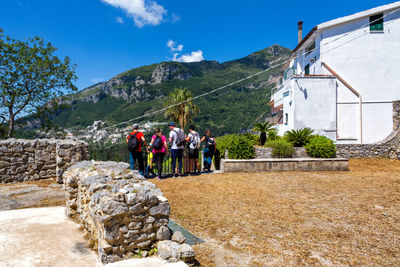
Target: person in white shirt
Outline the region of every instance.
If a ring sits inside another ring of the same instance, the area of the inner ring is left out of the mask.
[[[179,164],[178,175],[181,176],[182,174],[182,161],[184,146],[185,136],[183,132],[180,128],[176,127],[176,125],[173,121],[168,124],[170,131],[171,129],[169,136],[169,142],[173,145],[171,145],[172,167],[173,176],[176,176],[176,161],[178,158],[178,166]]]
[[[192,125],[189,128],[189,132],[190,132],[186,138],[186,142],[188,142],[189,146],[189,159],[190,161],[189,166],[191,172],[192,170],[195,174],[196,173],[196,169],[199,173],[201,171],[199,161],[199,156],[200,138],[200,134],[195,131],[195,127],[196,126]]]

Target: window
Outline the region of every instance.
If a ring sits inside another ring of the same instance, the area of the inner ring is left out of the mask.
[[[306,48],[306,56],[307,56],[315,50],[315,40],[311,45]]]
[[[284,74],[284,78],[285,80],[289,78],[294,75],[295,75],[296,71],[296,67],[294,66],[292,67],[290,67],[285,70]]]
[[[305,75],[309,75],[310,73],[310,66],[308,63],[305,67]]]
[[[370,27],[370,31],[373,32],[382,32],[383,30],[383,13],[375,15],[369,17]]]
[[[288,122],[288,113],[285,113],[285,123],[287,126]]]

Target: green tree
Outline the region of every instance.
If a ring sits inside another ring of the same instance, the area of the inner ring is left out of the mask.
[[[164,107],[173,106],[166,110],[165,114],[165,118],[173,120],[175,123],[180,125],[181,129],[184,129],[188,122],[192,122],[193,118],[200,112],[199,108],[190,100],[193,96],[192,92],[186,88],[175,88],[168,96],[164,103]]]
[[[77,91],[72,82],[77,79],[75,72],[76,65],[71,63],[69,57],[61,59],[54,55],[56,48],[39,37],[29,38],[23,41],[4,36],[0,34],[0,113],[1,123],[0,128],[4,129],[7,128],[7,137],[12,138],[15,127],[15,119],[19,116],[35,112],[40,113],[45,109],[43,107],[49,107],[51,100],[56,98],[68,92]]]
[[[260,135],[259,142],[262,147],[265,143],[267,138],[267,132],[273,130],[273,124],[269,122],[261,123],[263,122],[259,122],[255,124],[254,127],[253,131],[261,132],[260,133]]]

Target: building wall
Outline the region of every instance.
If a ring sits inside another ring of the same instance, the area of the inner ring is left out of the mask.
[[[392,113],[392,103],[363,103],[362,107],[363,129],[363,143],[368,144],[383,141],[392,131],[393,126]]]
[[[392,101],[400,97],[399,89],[400,81],[398,78],[398,65],[400,61],[400,11],[384,18],[384,31],[381,33],[369,33],[369,26],[358,30],[355,30],[361,26],[369,23],[369,17],[330,28],[321,32],[323,39],[321,43],[321,61],[326,63],[342,77],[363,96],[363,101]],[[341,37],[346,34],[348,35],[338,40],[332,42],[333,40]],[[353,40],[355,38],[360,36],[360,38]],[[326,70],[324,74],[329,74]],[[329,42],[333,43],[326,45]]]
[[[384,31],[380,33],[369,33],[369,27],[359,28],[369,23],[369,17],[323,30],[321,34],[322,38],[321,61],[326,63],[339,75],[357,91],[362,95],[362,143],[373,143],[383,140],[391,133],[393,126],[391,117],[392,111],[392,101],[400,99],[400,80],[398,74],[397,66],[400,61],[400,11],[384,18]],[[342,141],[339,139],[348,139],[352,142],[360,142],[359,130],[355,130],[354,124],[359,129],[359,123],[353,124],[359,120],[360,113],[359,106],[354,100],[356,97],[338,80],[338,130],[339,142],[345,143],[349,140]],[[362,37],[350,42],[349,41],[358,36]],[[331,41],[341,37],[341,39],[328,44]],[[322,67],[325,74],[330,73]],[[357,141],[351,140],[356,137]],[[348,36],[343,37],[346,33]]]
[[[293,129],[296,129],[308,127],[312,129],[317,133],[326,136],[335,140],[336,136],[336,83],[334,77],[322,77],[318,78],[314,77],[313,78],[307,77],[295,77],[292,79],[293,83],[293,99],[292,103],[293,109],[291,116],[293,120]]]
[[[393,130],[388,137],[384,140],[380,142],[373,144],[337,144],[337,151],[336,155],[339,157],[350,158],[383,158],[400,159],[400,130],[399,126],[400,116],[400,101],[394,101],[392,105],[392,116],[393,126]]]

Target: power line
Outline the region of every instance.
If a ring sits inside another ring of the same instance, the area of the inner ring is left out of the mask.
[[[138,117],[119,123],[104,128],[102,129],[106,129],[118,126],[132,121],[137,120],[165,111],[170,108],[175,107],[180,105],[194,100],[213,93],[221,90],[241,82],[252,78],[268,71],[272,69],[282,65],[288,61],[284,62],[276,65],[256,73],[239,80],[235,81],[231,83],[215,89],[211,91],[204,93],[189,99],[178,103],[153,112],[147,113]]]
[[[187,100],[174,104],[152,112],[144,114],[140,116],[103,128],[104,130],[128,123],[137,120],[157,114],[167,110],[167,109],[175,107],[180,105],[219,91],[241,82],[252,78],[275,68],[283,65],[292,60],[294,58],[289,58],[289,59],[258,72],[220,87],[213,90],[196,96]],[[400,10],[400,7],[382,16],[382,18],[379,18],[361,26],[361,27],[355,29],[339,37],[312,49],[304,52],[300,54],[297,54],[295,58],[302,56],[307,53],[308,54],[329,44],[339,40],[358,30],[370,25],[375,22],[384,18],[389,15],[394,13]],[[367,32],[363,34],[347,41],[339,45],[319,54],[324,54],[329,52],[344,45],[360,38],[370,33]],[[391,23],[395,21],[391,21],[386,23],[386,25]]]

